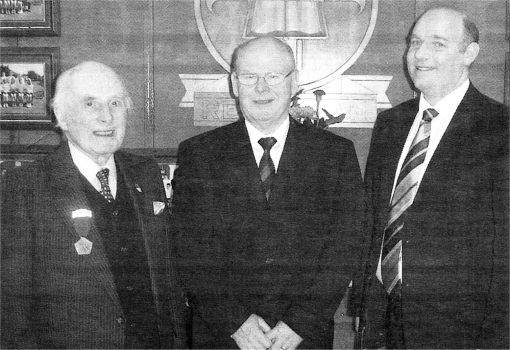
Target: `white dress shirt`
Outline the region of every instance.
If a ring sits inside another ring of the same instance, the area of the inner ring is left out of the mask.
[[[270,151],[270,155],[275,167],[275,172],[277,172],[278,166],[282,155],[288,132],[290,124],[290,121],[287,117],[282,124],[271,134],[265,135],[249,122],[246,119],[245,122],[253,151],[258,167],[264,152],[263,147],[257,142],[262,138],[270,137],[274,137],[277,141],[271,149]]]
[[[418,189],[420,185],[427,167],[444,134],[450,123],[460,103],[464,97],[469,87],[469,79],[466,79],[460,86],[442,99],[433,106],[429,105],[422,93],[420,96],[419,105],[419,110],[415,117],[413,124],[410,130],[403,148],[395,175],[392,193],[392,197],[395,190],[399,173],[416,134],[417,134],[423,115],[423,113],[426,109],[433,108],[439,113],[431,122],[431,133],[426,155],[419,178]],[[381,263],[382,253],[382,248],[376,275],[382,281]],[[399,275],[402,281],[402,255],[400,255],[398,265]],[[388,204],[391,205],[391,198]]]
[[[439,114],[431,121],[431,133],[426,155],[421,171],[418,185],[418,189],[430,161],[454,115],[460,103],[464,97],[469,87],[469,78],[457,88],[438,102],[435,106],[431,106],[426,100],[422,93],[420,96],[419,109],[409,133],[400,157],[394,180],[393,191],[395,190],[396,184],[401,168],[420,125],[423,116],[423,112],[427,109],[432,108],[436,110]]]
[[[74,163],[77,167],[80,172],[92,185],[95,189],[99,192],[101,188],[101,184],[99,180],[96,176],[97,172],[105,168],[109,168],[109,175],[108,180],[110,189],[113,197],[116,198],[117,186],[117,175],[115,163],[113,155],[109,158],[105,166],[100,166],[81,150],[72,143],[72,142],[68,142],[69,144],[70,152]]]

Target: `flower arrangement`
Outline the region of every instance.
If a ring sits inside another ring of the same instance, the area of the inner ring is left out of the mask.
[[[318,112],[320,109],[320,103],[323,97],[326,93],[322,90],[318,90],[312,91],[316,98],[316,107],[315,111],[311,106],[305,106],[303,107],[299,105],[299,95],[305,90],[301,89],[292,97],[292,103],[289,112],[290,116],[292,117],[302,124],[309,125],[314,125],[319,128],[325,129],[329,126],[337,123],[341,123],[345,118],[345,112],[336,117],[329,113],[326,109],[322,108],[322,111],[327,115],[328,119],[318,117]]]

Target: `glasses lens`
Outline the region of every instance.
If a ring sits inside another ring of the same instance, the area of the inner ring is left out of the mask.
[[[268,85],[277,85],[283,82],[284,78],[285,78],[284,74],[278,73],[267,73],[265,77],[265,81],[266,81]]]
[[[237,76],[240,83],[244,85],[255,85],[258,79],[258,76],[254,74],[242,74]]]
[[[263,77],[266,83],[271,86],[281,84],[284,80],[290,73],[286,75],[281,73],[268,73]],[[257,74],[238,74],[237,78],[241,84],[246,85],[255,85],[260,77],[262,77]]]

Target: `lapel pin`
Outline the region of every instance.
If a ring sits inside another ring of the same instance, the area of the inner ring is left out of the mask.
[[[135,187],[137,191],[141,193],[142,191],[142,190],[139,185],[135,183]]]
[[[165,204],[164,202],[156,201],[154,201],[153,204],[154,215],[158,215],[164,210],[166,205]]]

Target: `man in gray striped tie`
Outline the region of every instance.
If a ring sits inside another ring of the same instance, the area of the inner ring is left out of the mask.
[[[372,237],[364,265],[365,278],[359,289],[361,322],[358,332],[364,348],[508,348],[509,275],[508,230],[508,108],[482,94],[469,81],[469,69],[479,53],[479,34],[476,25],[463,14],[448,8],[436,8],[427,11],[415,23],[408,38],[407,61],[408,72],[418,93],[418,98],[403,103],[380,114],[375,125],[365,177],[369,202],[368,211]]]

